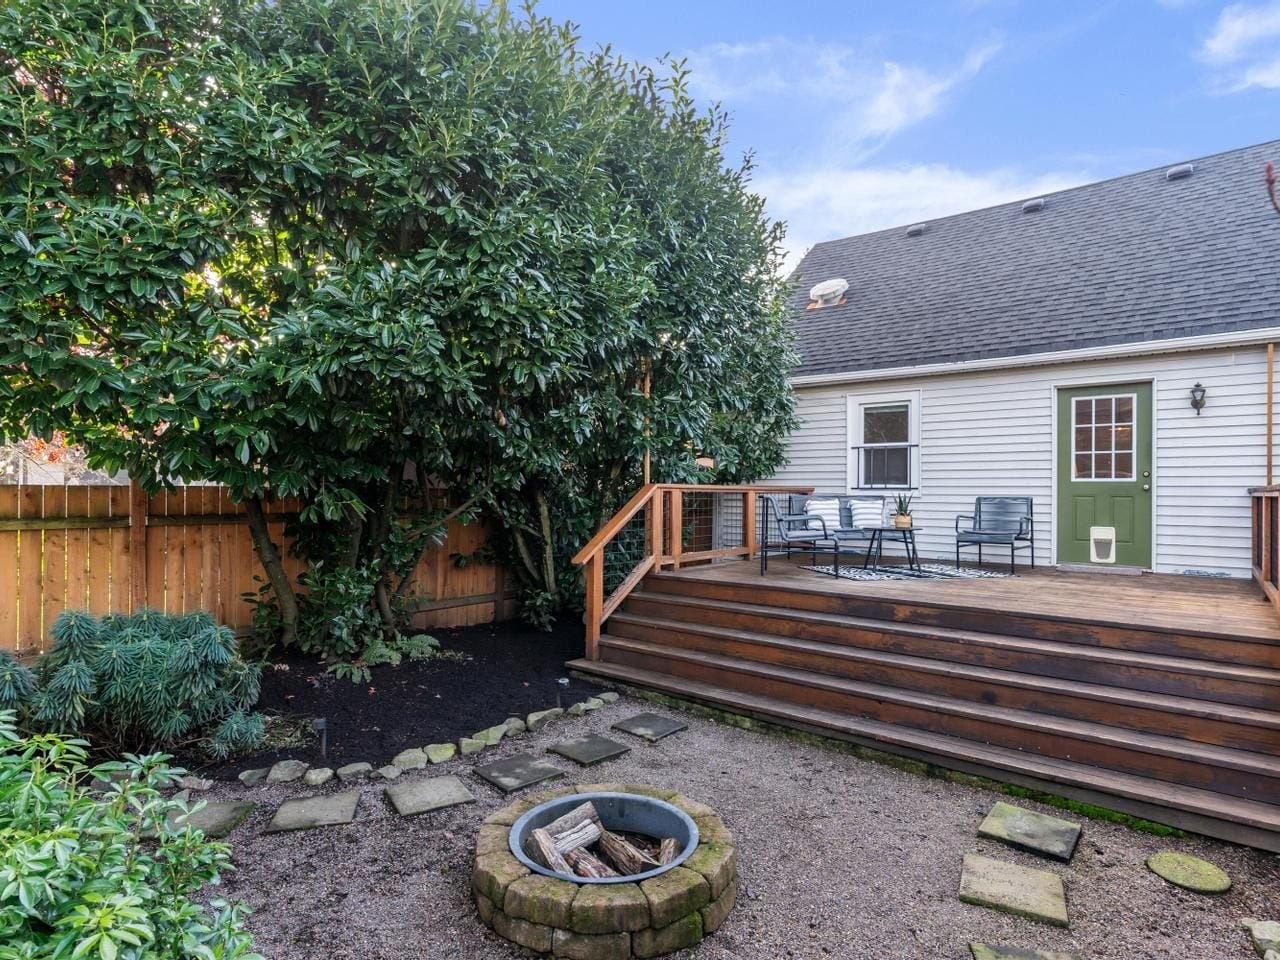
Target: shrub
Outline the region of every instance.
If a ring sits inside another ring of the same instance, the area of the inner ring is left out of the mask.
[[[226,846],[207,841],[199,830],[170,828],[168,817],[188,811],[184,803],[164,799],[159,790],[175,784],[182,771],[167,767],[163,753],[87,768],[85,742],[49,734],[18,737],[13,711],[0,711],[0,957],[13,958],[95,957],[101,960],[260,960],[242,923],[244,907],[216,900],[204,907],[190,899],[206,884],[218,883],[220,872],[231,868]],[[99,780],[97,796],[86,788],[91,778]]]
[[[63,611],[52,628],[53,646],[32,670],[16,662],[10,654],[0,650],[0,709],[15,709],[34,729],[89,735],[96,744],[116,751],[195,746],[214,759],[255,747],[263,739],[263,717],[249,712],[259,695],[261,668],[238,657],[232,632],[205,612],[171,616],[146,609],[133,614],[110,614],[100,619],[79,611]]]

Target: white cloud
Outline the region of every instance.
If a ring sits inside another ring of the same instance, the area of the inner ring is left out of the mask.
[[[1201,52],[1205,61],[1216,64],[1229,64],[1237,62],[1252,52],[1259,46],[1280,38],[1280,3],[1269,3],[1256,6],[1237,4],[1230,5],[1222,10],[1212,32],[1205,40]]]
[[[1092,178],[1082,172],[1064,172],[1035,175],[1012,169],[965,171],[943,164],[917,164],[898,167],[818,168],[758,176],[752,188],[765,197],[770,215],[788,222],[786,269],[790,271],[813,243],[917,222],[1043,194],[1087,182]]]
[[[1256,5],[1232,4],[1222,10],[1212,30],[1201,46],[1200,59],[1219,69],[1219,79],[1226,89],[1235,92],[1253,87],[1280,88],[1280,1]]]
[[[702,98],[739,106],[770,98],[781,108],[785,106],[783,98],[823,110],[851,141],[859,142],[887,138],[939,112],[952,89],[975,77],[998,52],[1001,45],[993,41],[973,48],[955,69],[941,70],[864,55],[847,45],[804,42],[782,37],[737,44],[717,43],[687,53],[692,93]]]

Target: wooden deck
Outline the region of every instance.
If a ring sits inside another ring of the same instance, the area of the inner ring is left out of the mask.
[[[1280,621],[1254,584],[1242,581],[1157,575],[1136,577],[1037,570],[1002,579],[861,582],[840,580],[802,569],[799,562],[774,560],[763,577],[756,562],[733,561],[649,572],[605,622],[596,659],[573,660],[571,667],[594,675],[1002,780],[1095,803],[1208,834],[1280,852]]]

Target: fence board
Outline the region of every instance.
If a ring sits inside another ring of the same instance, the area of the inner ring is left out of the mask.
[[[0,648],[32,656],[47,646],[48,629],[64,608],[85,608],[96,614],[131,610],[140,602],[173,614],[207,608],[218,620],[242,631],[251,626],[253,608],[242,595],[257,595],[262,575],[242,508],[232,502],[223,488],[206,486],[185,487],[147,499],[122,486],[0,485],[0,521],[22,520],[33,524],[17,530],[0,529]],[[482,623],[501,618],[511,609],[498,570],[486,562],[455,566],[451,554],[471,555],[486,542],[483,526],[453,523],[444,542],[426,551],[408,594],[416,629]],[[269,505],[269,532],[285,560],[286,569],[296,584],[306,564],[290,554],[285,534],[285,517],[298,511],[297,501],[285,500]]]
[[[0,649],[18,649],[18,609],[20,593],[18,577],[18,531],[2,531],[0,535]],[[0,487],[0,517],[11,518],[18,515],[18,491],[16,487]]]

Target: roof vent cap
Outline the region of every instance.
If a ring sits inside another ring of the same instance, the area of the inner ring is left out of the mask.
[[[1191,176],[1194,171],[1194,163],[1185,163],[1170,167],[1166,171],[1166,180],[1170,181],[1184,179]]]
[[[834,305],[840,302],[844,294],[849,287],[849,283],[843,278],[833,278],[819,283],[813,286],[808,294],[816,306]]]
[[[1040,197],[1038,198],[1030,199],[1023,203],[1021,209],[1024,214],[1036,212],[1043,210],[1047,204],[1046,198]]]
[[[907,227],[906,234],[909,237],[915,237],[923,235],[926,231],[927,225],[924,223],[917,223]]]

